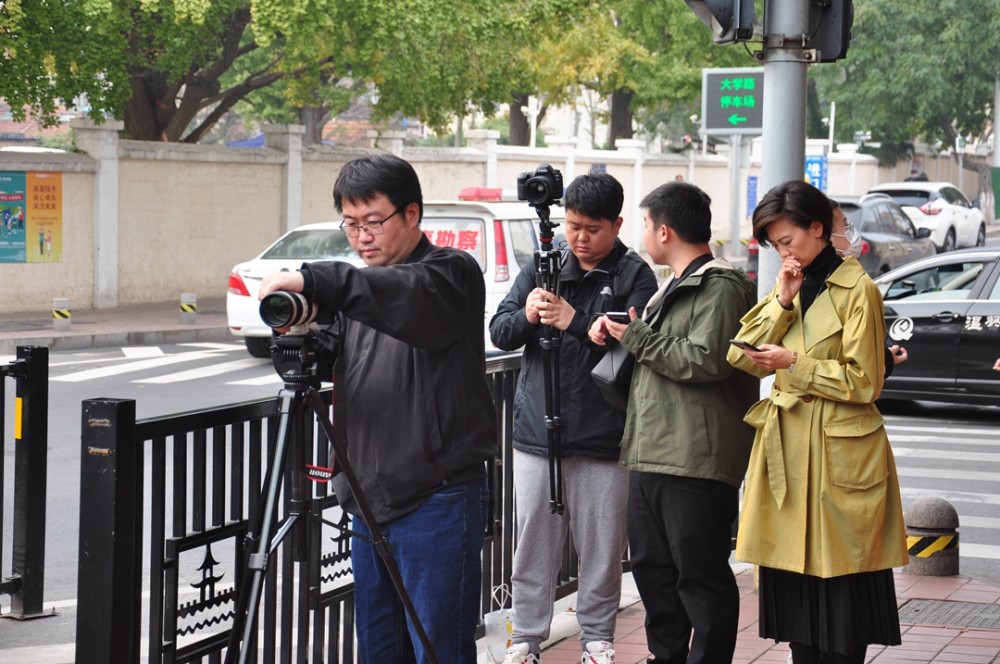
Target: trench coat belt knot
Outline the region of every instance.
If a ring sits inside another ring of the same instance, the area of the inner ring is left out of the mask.
[[[758,403],[746,414],[745,421],[759,431],[759,440],[763,446],[770,489],[779,509],[782,507],[787,491],[787,484],[779,414],[779,410],[789,410],[804,396],[782,391],[775,386],[767,397]]]

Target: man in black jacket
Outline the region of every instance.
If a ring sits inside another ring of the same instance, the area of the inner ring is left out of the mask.
[[[419,179],[410,164],[393,155],[370,155],[345,163],[334,186],[334,205],[344,216],[342,228],[367,267],[359,268],[337,261],[304,264],[299,271],[271,274],[261,284],[260,297],[279,289],[301,292],[322,307],[343,313],[347,320],[336,370],[335,427],[346,442],[348,458],[358,475],[362,491],[391,546],[405,585],[439,662],[476,663],[475,629],[479,619],[482,536],[488,514],[485,461],[495,456],[495,412],[485,376],[482,310],[485,305],[485,285],[476,260],[464,251],[432,246],[420,229],[423,207]],[[358,646],[362,663],[427,662],[419,639],[408,627],[405,612],[377,551],[364,537],[370,534],[341,475],[332,480],[343,507],[354,515],[352,549]]]
[[[556,579],[570,524],[580,559],[577,617],[581,625],[581,645],[586,663],[613,663],[613,639],[621,585],[621,557],[624,549],[627,472],[618,466],[619,447],[624,425],[624,412],[608,405],[589,373],[606,352],[588,341],[588,329],[595,315],[612,310],[641,309],[656,289],[656,280],[649,266],[618,239],[624,195],[621,184],[607,173],[591,173],[574,179],[565,194],[567,250],[563,251],[557,293],[535,287],[534,264],[523,269],[490,323],[491,340],[499,349],[512,350],[524,346],[523,369],[515,398],[514,473],[518,535],[512,574],[514,621],[513,643],[504,664],[532,664],[539,661],[540,645],[549,635]],[[561,444],[564,515],[553,515],[549,509],[548,456],[541,325],[549,325],[562,333],[559,351],[561,417],[565,423]]]

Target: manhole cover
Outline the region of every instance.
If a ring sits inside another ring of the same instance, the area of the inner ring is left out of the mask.
[[[901,623],[909,624],[938,625],[969,627],[996,628],[1000,626],[1000,604],[990,604],[966,602],[931,600],[909,600],[899,610],[899,618]]]

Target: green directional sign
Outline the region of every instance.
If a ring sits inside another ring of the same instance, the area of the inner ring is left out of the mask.
[[[703,133],[711,135],[746,134],[758,135],[762,133],[762,120],[764,68],[717,68],[703,70],[702,103]]]

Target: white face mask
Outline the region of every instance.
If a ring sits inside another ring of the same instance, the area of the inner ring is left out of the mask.
[[[846,257],[857,257],[861,256],[863,243],[860,233],[854,226],[849,224],[846,228],[844,234],[832,234],[840,237],[844,237],[850,244],[848,249],[837,252]]]

